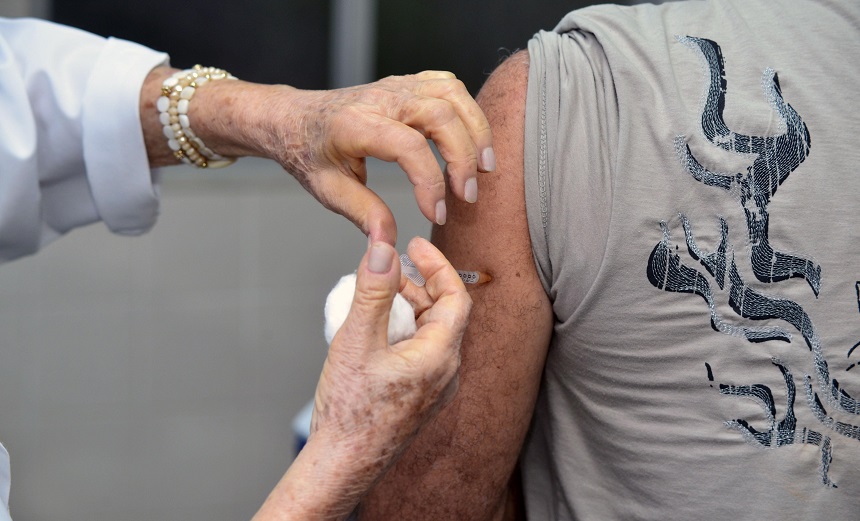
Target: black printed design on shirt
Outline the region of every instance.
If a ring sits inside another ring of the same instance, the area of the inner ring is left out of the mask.
[[[743,213],[749,250],[748,268],[758,281],[770,285],[792,278],[804,278],[815,299],[820,295],[822,268],[811,259],[778,251],[778,245],[771,245],[769,204],[779,188],[801,165],[810,153],[811,141],[809,130],[799,114],[783,97],[777,74],[773,69],[766,68],[761,76],[764,95],[785,126],[785,132],[775,136],[751,136],[730,130],[723,118],[727,90],[722,53],[718,43],[702,38],[682,37],[678,41],[700,54],[707,66],[708,85],[701,117],[701,129],[709,144],[730,152],[750,154],[755,158],[745,171],[734,173],[716,171],[702,165],[684,136],[677,137],[674,144],[686,172],[694,179],[737,200]],[[822,348],[821,339],[810,317],[799,303],[757,291],[746,283],[738,269],[726,219],[719,217],[719,242],[713,251],[707,251],[696,242],[693,224],[683,213],[679,213],[687,253],[704,268],[704,272],[683,263],[666,221],[661,222],[662,238],[651,251],[646,275],[652,285],[664,291],[695,294],[704,299],[710,312],[710,322],[715,331],[742,338],[751,343],[778,341],[792,343],[792,331],[800,333],[811,356],[813,374],[801,377],[807,405],[823,428],[855,441],[860,440],[860,426],[834,419],[828,412],[828,408],[841,414],[860,415],[860,404],[832,378]],[[796,386],[793,374],[782,360],[773,359],[772,364],[782,375],[788,400],[779,421],[771,389],[761,383],[719,384],[720,394],[752,398],[761,405],[770,423],[768,430],[758,430],[742,418],[725,421],[727,426],[740,432],[748,442],[767,448],[777,448],[800,443],[818,446],[822,452],[819,472],[822,485],[836,488],[828,475],[833,451],[831,437],[809,427],[798,427],[794,413]],[[728,302],[736,317],[729,319],[718,315],[711,280],[721,289],[728,288]],[[763,320],[785,322],[779,325],[756,326],[749,322]],[[707,364],[708,378],[713,381],[714,370]]]

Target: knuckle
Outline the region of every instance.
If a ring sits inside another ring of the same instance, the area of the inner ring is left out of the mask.
[[[440,101],[451,104],[452,108],[455,106],[470,113],[473,109],[469,107],[473,100],[464,83],[458,79],[437,79],[432,81],[432,85],[428,85],[427,95],[434,100]]]
[[[462,169],[474,169],[477,165],[477,155],[473,148],[462,153],[462,155],[456,159],[452,157],[448,164],[448,171],[456,170],[458,171]]]
[[[428,192],[432,194],[444,193],[446,188],[446,184],[444,180],[436,176],[428,176],[421,181],[415,186],[416,195],[420,195],[419,191],[422,192]]]
[[[459,79],[455,78],[447,79],[440,81],[444,82],[444,92],[454,95],[468,95],[468,91],[463,81]]]
[[[429,117],[438,124],[444,124],[449,122],[457,117],[454,107],[448,102],[444,100],[438,99],[428,103],[426,110]]]
[[[355,305],[353,309],[360,308],[374,308],[378,306],[385,305],[391,298],[391,291],[386,287],[364,287],[356,291],[355,296]]]
[[[399,144],[406,153],[410,154],[419,151],[428,146],[427,143],[426,138],[416,131],[411,130],[400,133]]]

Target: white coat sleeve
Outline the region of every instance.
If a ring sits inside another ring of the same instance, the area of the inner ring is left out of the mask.
[[[8,453],[1,443],[0,445],[0,521],[11,521],[9,511],[10,475],[10,467]]]
[[[145,77],[155,67],[169,62],[166,55],[127,41],[100,37],[86,32],[40,20],[0,18],[0,263],[30,254],[71,229],[101,220],[113,232],[130,236],[146,232],[154,225],[158,211],[157,187],[148,163],[139,116],[139,95]]]

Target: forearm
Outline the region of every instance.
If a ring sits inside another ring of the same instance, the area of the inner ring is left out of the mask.
[[[315,95],[313,91],[302,91],[286,85],[266,85],[237,80],[216,80],[207,83],[196,90],[188,108],[188,116],[194,133],[214,152],[224,157],[235,158],[250,156],[270,158],[288,164],[288,157],[302,157],[308,148],[307,132],[304,126]],[[141,124],[147,153],[151,168],[178,164],[179,160],[168,146],[156,104],[161,94],[163,81],[179,70],[168,67],[159,67],[150,72],[141,90],[140,103]]]
[[[357,504],[361,496],[371,484],[378,469],[364,463],[364,458],[352,449],[336,443],[315,432],[254,517],[252,521],[324,521],[345,519]]]
[[[225,157],[267,156],[272,146],[271,125],[265,125],[260,110],[280,111],[278,107],[266,106],[266,101],[274,91],[286,91],[295,90],[288,87],[262,85],[233,80],[216,80],[198,88],[189,104],[188,115],[194,133],[213,151]],[[165,80],[179,69],[160,67],[151,71],[143,85],[140,96],[140,115],[147,155],[152,168],[178,164],[180,161],[168,145],[157,107],[157,101],[162,95],[162,86]]]

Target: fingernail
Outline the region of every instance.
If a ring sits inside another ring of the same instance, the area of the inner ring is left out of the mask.
[[[393,261],[393,249],[382,243],[377,243],[372,246],[370,252],[368,260],[368,269],[374,273],[386,273],[391,269]]]
[[[445,200],[444,199],[437,202],[435,207],[436,223],[439,225],[445,225],[447,217],[447,212]]]
[[[481,159],[482,169],[487,172],[494,171],[496,167],[496,160],[493,148],[491,147],[487,147],[482,151],[481,155]]]
[[[478,197],[478,190],[477,179],[473,177],[468,179],[465,183],[464,190],[465,200],[470,203],[476,202]]]

